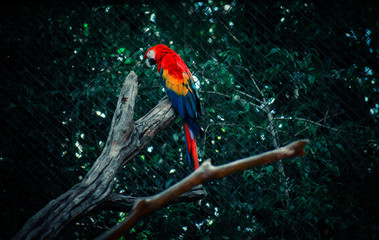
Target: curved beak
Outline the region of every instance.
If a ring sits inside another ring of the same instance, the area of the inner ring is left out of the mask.
[[[155,60],[151,58],[147,58],[146,60],[146,64],[149,68],[154,67],[152,66],[156,64],[156,61]]]

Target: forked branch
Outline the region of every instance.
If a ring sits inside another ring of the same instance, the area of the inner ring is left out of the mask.
[[[305,155],[304,148],[308,141],[309,140],[299,140],[280,148],[257,155],[238,160],[219,166],[212,166],[210,159],[206,161],[194,172],[173,186],[158,194],[153,196],[141,199],[135,203],[133,208],[128,217],[120,224],[114,227],[108,232],[100,236],[97,240],[104,240],[117,239],[119,238],[133,227],[141,218],[153,212],[166,206],[175,199],[195,186],[212,179],[222,178],[235,173],[244,171],[249,169],[276,161],[280,159]]]

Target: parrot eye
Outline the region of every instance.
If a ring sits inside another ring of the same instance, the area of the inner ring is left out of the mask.
[[[155,59],[155,52],[153,50],[149,50],[151,51],[148,51],[147,56],[147,58],[150,58]]]

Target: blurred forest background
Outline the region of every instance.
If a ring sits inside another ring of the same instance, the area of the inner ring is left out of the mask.
[[[297,139],[306,138],[311,140],[305,157],[289,159],[204,184],[208,196],[197,202],[171,205],[144,219],[130,232],[129,239],[379,239],[378,97],[379,37],[378,4],[373,1],[313,1],[299,0],[277,1],[208,1],[80,1],[12,2],[1,3],[0,27],[1,75],[0,175],[1,239],[10,239],[30,217],[50,201],[66,191],[85,176],[104,146],[122,82],[132,69],[139,76],[139,91],[134,118],[142,117],[165,96],[156,71],[138,63],[147,49],[155,44],[164,43],[176,51],[188,65],[198,83],[203,109],[201,124],[207,134],[198,140],[200,161],[210,158],[218,165],[275,148]],[[145,196],[157,193],[183,178],[192,171],[185,156],[182,123],[180,118],[152,141],[150,146],[142,152],[119,173],[113,192],[136,196]],[[128,213],[105,211],[84,216],[65,228],[57,239],[92,239],[126,217]]]

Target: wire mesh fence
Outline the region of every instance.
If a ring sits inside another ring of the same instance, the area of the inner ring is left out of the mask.
[[[1,177],[1,238],[10,238],[22,227],[23,223],[46,204],[83,179],[104,146],[122,82],[132,69],[139,76],[139,91],[134,113],[136,119],[144,115],[165,96],[156,69],[149,69],[141,63],[143,55],[150,46],[160,43],[166,44],[178,53],[187,64],[197,82],[203,109],[201,121],[206,136],[197,140],[200,163],[209,158],[218,165],[282,146],[296,139],[307,138],[312,140],[305,157],[286,160],[204,184],[208,195],[201,201],[171,205],[144,220],[131,231],[129,239],[374,239],[378,236],[378,113],[378,37],[377,6],[370,3],[337,2],[333,3],[299,1],[256,1],[189,1],[167,2],[160,1],[75,3],[17,4],[2,3],[0,20],[1,48],[1,147],[0,151]],[[163,131],[119,173],[113,192],[134,196],[148,196],[159,192],[188,175],[192,170],[186,159],[182,122],[179,118],[169,128]],[[96,236],[126,217],[127,213],[106,211],[92,213],[75,221],[60,234],[59,239],[88,239]]]

